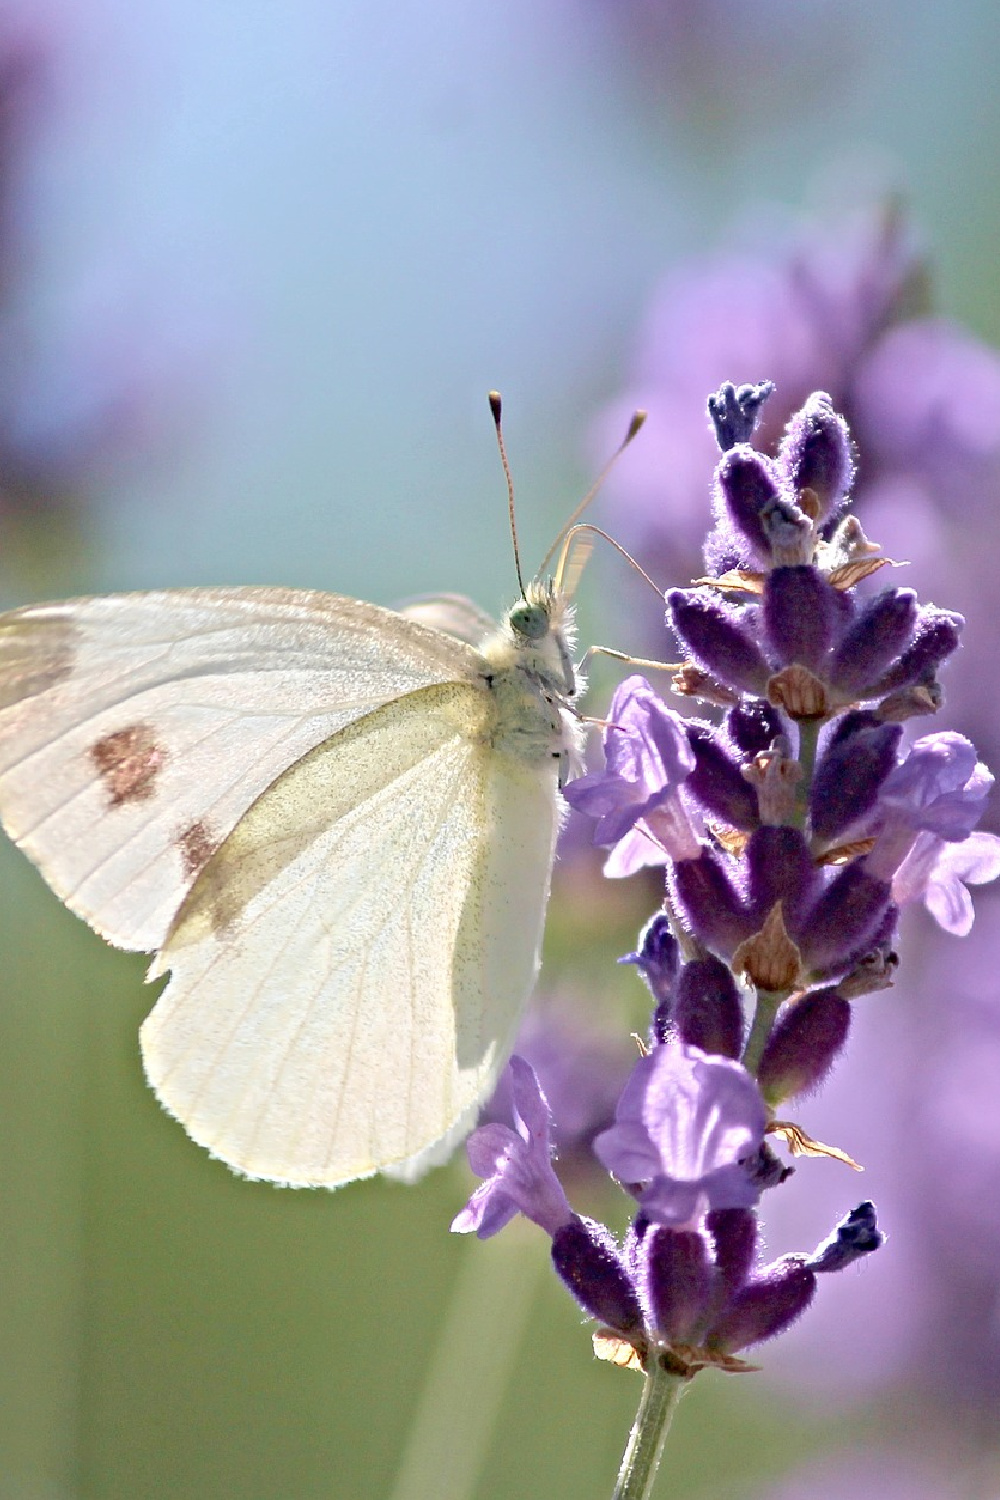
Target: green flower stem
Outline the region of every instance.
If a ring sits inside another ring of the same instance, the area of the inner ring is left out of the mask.
[[[788,995],[786,991],[775,992],[763,990],[758,990],[753,1022],[742,1059],[743,1065],[751,1075],[756,1076],[766,1043],[780,1005]]]
[[[658,1359],[654,1355],[649,1372],[645,1375],[642,1395],[619,1473],[612,1500],[647,1500],[651,1494],[674,1411],[686,1379],[662,1368]]]

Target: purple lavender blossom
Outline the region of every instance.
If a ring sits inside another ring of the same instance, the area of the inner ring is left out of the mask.
[[[608,713],[609,726],[604,733],[606,769],[576,779],[564,788],[564,795],[572,807],[597,820],[594,843],[614,848],[604,870],[609,876],[625,876],[645,866],[664,864],[668,856],[693,857],[700,848],[696,829],[680,795],[680,788],[695,766],[695,758],[679,716],[666,708],[645,679],[634,675],[621,684],[614,694]]]
[[[666,1043],[638,1061],[619,1101],[615,1125],[594,1140],[595,1154],[611,1173],[634,1192],[646,1217],[676,1229],[695,1227],[711,1209],[754,1206],[760,1193],[741,1163],[760,1148],[768,1116],[757,1085],[738,1063],[680,1043]]]
[[[1000,839],[983,833],[972,847],[965,847],[982,813],[994,779],[968,740],[952,731],[921,737],[884,781],[877,797],[882,821],[876,842],[865,862],[870,873],[893,882],[894,900],[922,901],[947,930],[962,934],[970,929],[974,915],[962,880],[980,884],[1000,874]]]
[[[767,396],[757,393],[722,389],[712,410],[725,450],[717,472],[716,562],[728,571],[666,596],[669,621],[693,658],[674,675],[678,694],[727,711],[724,724],[681,721],[640,677],[629,679],[616,694],[605,739],[607,767],[568,786],[567,801],[596,820],[595,842],[612,848],[606,874],[627,874],[650,864],[665,865],[664,900],[631,955],[654,999],[649,1052],[636,1063],[617,1103],[614,1124],[593,1139],[594,1155],[639,1205],[623,1243],[551,1194],[547,1115],[535,1082],[532,1103],[542,1124],[494,1139],[480,1133],[482,1175],[492,1174],[455,1227],[501,1226],[519,1209],[549,1229],[556,1271],[583,1308],[618,1335],[641,1365],[687,1379],[707,1365],[741,1370],[740,1352],[791,1327],[816,1298],[818,1281],[872,1255],[885,1240],[868,1200],[849,1212],[811,1254],[796,1251],[759,1265],[757,1204],[792,1175],[770,1142],[836,1157],[779,1108],[819,1087],[852,1033],[861,998],[892,981],[897,904],[922,898],[953,931],[966,931],[972,917],[964,885],[1000,876],[1000,838],[975,832],[993,779],[963,735],[927,734],[903,752],[904,720],[941,706],[936,670],[958,646],[961,618],[919,602],[914,590],[890,587],[861,603],[856,589],[884,564],[845,508],[853,468],[848,430],[824,393],[814,393],[792,420],[773,460],[755,453],[746,440]],[[509,1143],[531,1163],[530,1187],[514,1195],[504,1181]]]
[[[949,842],[929,832],[920,832],[892,878],[892,899],[898,907],[921,902],[942,929],[956,936],[965,936],[971,931],[975,913],[967,885],[991,882],[1000,877],[1000,837],[986,832],[974,832],[959,843]]]
[[[462,1233],[475,1232],[480,1239],[493,1236],[519,1212],[539,1225],[551,1235],[574,1216],[551,1163],[551,1114],[531,1066],[515,1054],[508,1063],[515,1116],[516,1130],[495,1122],[476,1129],[467,1140],[468,1163],[476,1175],[487,1179],[452,1222],[452,1231]]]

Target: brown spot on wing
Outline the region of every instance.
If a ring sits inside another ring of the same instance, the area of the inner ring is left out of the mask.
[[[218,848],[218,842],[212,839],[204,822],[198,820],[179,835],[177,843],[181,855],[184,872],[187,877],[192,878],[197,875]]]
[[[104,781],[111,807],[115,807],[134,802],[149,800],[154,795],[156,778],[166,762],[166,751],[157,744],[155,732],[149,724],[138,724],[107,734],[91,746],[90,755]]]

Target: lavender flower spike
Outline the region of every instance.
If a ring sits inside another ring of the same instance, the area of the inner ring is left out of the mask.
[[[638,1061],[618,1103],[615,1125],[595,1138],[594,1151],[605,1167],[634,1192],[646,1217],[675,1229],[696,1228],[712,1209],[751,1207],[758,1202],[760,1190],[741,1163],[759,1151],[768,1117],[757,1084],[740,1064],[681,1043],[666,1043]]]
[[[532,1067],[515,1053],[508,1063],[516,1129],[494,1122],[475,1130],[467,1141],[467,1156],[474,1174],[486,1178],[451,1224],[451,1230],[458,1233],[475,1232],[481,1240],[493,1236],[519,1212],[541,1226],[551,1236],[574,1217],[551,1163],[551,1114]]]
[[[604,738],[606,769],[571,781],[562,792],[572,807],[598,820],[593,843],[614,847],[604,869],[611,878],[629,875],[645,866],[666,864],[667,858],[695,858],[701,850],[698,834],[678,791],[695,767],[695,757],[679,715],[666,707],[643,676],[631,676],[620,685],[612,698]]]

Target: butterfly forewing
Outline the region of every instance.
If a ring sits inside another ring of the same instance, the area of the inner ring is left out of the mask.
[[[0,810],[5,826],[67,905],[118,946],[158,953],[150,975],[171,977],[142,1031],[143,1056],[152,1087],[197,1140],[246,1174],[289,1183],[334,1185],[381,1170],[416,1176],[468,1127],[505,1057],[536,972],[554,849],[559,768],[577,754],[579,733],[567,705],[577,687],[567,652],[572,614],[550,585],[530,586],[532,631],[511,617],[476,649],[468,642],[487,630],[486,616],[462,599],[421,601],[423,621],[338,596],[274,589],[210,589],[86,599],[0,616]]]
[[[437,1144],[468,1124],[508,1050],[512,1025],[535,977],[555,831],[554,766],[545,773],[491,752],[494,706],[488,692],[456,683],[418,692],[342,732],[301,760],[262,796],[205,868],[156,964],[173,977],[141,1032],[145,1065],[156,1094],[197,1140],[243,1173],[286,1182],[330,1186],[383,1169],[420,1170]]]
[[[144,951],[158,948],[197,874],[257,797],[296,760],[344,726],[384,704],[429,684],[474,678],[481,664],[471,649],[376,606],[320,593],[274,589],[206,589],[88,599],[12,612],[0,619],[0,810],[6,830],[35,862],[67,905],[118,946]]]

